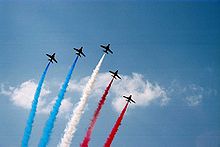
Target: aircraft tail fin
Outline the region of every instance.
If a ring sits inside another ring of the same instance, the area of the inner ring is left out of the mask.
[[[48,62],[49,60],[52,64],[53,63],[52,59],[48,59]]]
[[[117,79],[114,75],[110,75],[115,79]]]
[[[76,53],[77,55],[81,57],[80,53]]]

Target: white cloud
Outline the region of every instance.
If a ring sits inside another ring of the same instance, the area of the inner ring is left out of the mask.
[[[217,90],[213,89],[207,89],[201,86],[194,84],[190,84],[186,86],[182,86],[178,81],[174,80],[175,81],[172,81],[171,85],[168,89],[168,95],[179,97],[183,98],[183,101],[189,106],[197,106],[202,102],[205,97],[209,97],[213,95],[217,95]]]
[[[190,84],[192,85],[189,85],[183,89],[184,92],[188,94],[185,98],[186,102],[188,106],[195,106],[199,105],[202,101],[204,93],[204,88],[200,86],[194,84]]]
[[[114,85],[114,86],[112,89],[116,96],[116,98],[112,103],[114,107],[115,107],[117,111],[121,111],[124,105],[124,100],[122,99],[122,95],[127,95],[131,94],[133,95],[133,99],[137,102],[136,103],[135,105],[131,105],[131,107],[140,106],[146,106],[153,102],[154,101],[158,100],[160,105],[165,105],[168,103],[169,99],[166,94],[165,90],[160,86],[156,83],[152,83],[147,80],[145,80],[143,76],[141,74],[133,73],[132,76],[122,76],[123,80]]]
[[[185,99],[189,107],[190,106],[196,106],[201,103],[203,96],[201,95],[195,95],[193,96],[187,96]]]
[[[64,114],[62,113],[71,112],[69,111],[73,108],[73,104],[70,102],[70,98],[67,98],[63,99],[63,100],[61,104],[60,111],[59,109],[59,114]],[[45,113],[49,113],[52,109],[52,108],[55,103],[55,99],[56,101],[55,97],[51,102],[43,107],[42,106],[40,112]]]
[[[34,96],[37,85],[33,80],[29,80],[22,83],[22,84],[17,87],[11,87],[6,90],[3,87],[1,90],[1,94],[7,95],[9,96],[11,101],[17,106],[27,109],[29,109],[31,108],[31,104]],[[39,102],[39,106],[43,105],[44,102],[42,101],[41,97],[42,97],[50,93],[50,91],[43,86],[41,92]]]
[[[113,107],[119,112],[125,104],[125,100],[121,97],[124,95],[128,95],[132,94],[133,98],[136,102],[136,104],[130,106],[133,108],[137,106],[146,106],[155,101],[158,101],[160,105],[165,105],[168,103],[169,99],[164,89],[156,83],[152,83],[147,80],[145,80],[143,76],[140,74],[134,73],[130,76],[126,76],[122,75],[121,74],[122,80],[115,80],[110,91],[111,94],[115,96],[112,102]],[[93,92],[93,96],[97,95],[101,96],[104,90],[108,83],[111,79],[111,77],[109,73],[101,73],[97,78]],[[86,78],[82,78],[79,82],[74,81],[70,83],[69,88],[70,91],[76,91],[81,92],[84,86],[88,79],[88,77],[84,77]]]
[[[109,95],[113,98],[112,105],[115,110],[119,112],[125,104],[125,100],[121,97],[124,95],[128,95],[132,94],[134,96],[132,97],[137,103],[129,106],[132,108],[139,106],[145,107],[152,103],[158,104],[162,106],[167,104],[171,97],[181,97],[185,103],[189,106],[195,106],[199,105],[206,96],[217,95],[217,90],[210,89],[206,89],[198,85],[194,84],[190,84],[186,86],[182,86],[176,81],[171,82],[171,86],[165,89],[155,82],[151,82],[145,79],[142,74],[134,73],[131,76],[121,74],[122,80],[115,80],[111,88]],[[31,105],[37,85],[37,83],[33,80],[28,80],[15,87],[10,86],[6,86],[2,83],[0,89],[0,94],[8,96],[13,104],[19,107],[26,109],[30,109]],[[48,114],[51,110],[56,98],[57,98],[57,94],[49,90],[46,83],[42,88],[41,94],[39,100],[38,109],[38,113],[44,113]],[[91,96],[95,96],[99,98],[108,84],[111,79],[110,73],[100,73],[97,78]],[[70,91],[81,93],[89,77],[87,76],[78,81],[71,81],[68,87],[68,91],[72,92]],[[65,98],[62,103],[60,111],[61,114],[68,112],[73,108],[73,104],[70,102],[70,98]],[[60,85],[57,82],[55,87],[59,88]]]
[[[3,84],[1,84],[1,87],[0,94],[6,95],[10,95],[12,90],[15,88],[13,87],[8,87],[9,90],[5,90],[5,85]]]
[[[34,97],[35,91],[37,87],[37,82],[36,84],[34,80],[29,80],[20,84],[19,86],[15,87],[8,87],[8,89],[6,91],[4,84],[1,84],[1,89],[0,94],[2,94],[8,96],[9,96],[10,101],[15,105],[24,109],[30,109]],[[51,110],[56,98],[56,97],[50,102],[47,101],[48,95],[52,92],[44,85],[43,85],[39,99],[38,106],[38,113],[44,113],[48,114]],[[69,99],[64,99],[61,106],[60,112],[62,113],[66,112],[70,110],[72,106],[72,104]]]

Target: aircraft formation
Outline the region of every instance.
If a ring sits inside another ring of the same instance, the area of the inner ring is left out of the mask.
[[[100,45],[104,53],[102,57],[93,72],[84,90],[77,107],[73,110],[72,116],[65,129],[64,134],[58,146],[63,147],[69,147],[70,145],[78,124],[83,113],[87,102],[88,96],[91,91],[94,82],[97,75],[102,62],[106,54],[113,53],[113,52],[110,48],[110,44],[105,45]],[[79,57],[86,57],[83,51],[83,47],[78,48],[73,48],[76,52],[76,58],[70,69],[65,81],[58,95],[58,99],[56,101],[57,104],[54,104],[53,110],[51,112],[47,122],[44,129],[43,134],[41,138],[38,147],[46,147],[50,139],[50,136],[52,132],[59,108],[63,99],[70,79],[74,68],[76,64]],[[32,103],[32,108],[28,118],[24,134],[21,145],[23,147],[27,147],[30,137],[35,116],[38,99],[41,91],[41,87],[43,83],[45,77],[50,63],[58,63],[55,57],[56,53],[51,54],[53,55],[47,54],[46,55],[48,58],[49,63],[44,71],[39,83],[38,87],[36,91],[34,99]],[[108,86],[106,88],[95,112],[92,120],[90,124],[84,139],[80,146],[83,147],[87,147],[91,136],[91,133],[95,125],[95,123],[99,115],[101,109],[105,101],[112,84],[115,79],[122,79],[118,73],[118,70],[114,71],[108,71],[111,73],[112,79]],[[129,103],[136,103],[132,98],[132,94],[128,96],[123,96],[126,100],[126,104],[120,115],[118,119],[119,119],[121,121]],[[117,121],[114,127],[104,146],[106,147],[110,147],[112,142],[113,138],[111,134],[116,134],[117,131],[119,126],[118,124],[117,126],[118,120]],[[116,127],[117,129],[114,129]]]

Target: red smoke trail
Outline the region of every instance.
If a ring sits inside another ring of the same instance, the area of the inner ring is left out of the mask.
[[[117,132],[122,120],[128,106],[128,103],[130,102],[127,102],[121,113],[116,122],[110,134],[109,135],[109,136],[106,141],[104,145],[104,147],[110,147],[115,135]]]
[[[114,79],[114,77],[106,88],[103,94],[103,95],[100,100],[98,104],[98,106],[95,112],[91,121],[88,129],[86,133],[86,136],[85,136],[83,141],[80,145],[80,147],[88,147],[88,144],[90,140],[91,136],[93,130],[98,117],[100,113],[100,111],[105,102],[107,95],[110,89],[112,83]]]

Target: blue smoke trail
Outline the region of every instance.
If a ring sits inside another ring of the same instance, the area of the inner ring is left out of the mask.
[[[58,95],[58,97],[53,107],[53,110],[52,110],[48,119],[44,128],[42,136],[38,145],[40,147],[45,147],[49,141],[52,130],[54,126],[54,123],[56,119],[57,113],[58,115],[59,108],[61,105],[61,103],[64,97],[64,95],[68,86],[69,81],[71,77],[72,73],[78,59],[78,55],[75,60],[70,69],[65,81],[62,86]]]
[[[40,95],[41,90],[46,74],[50,64],[50,62],[49,62],[46,67],[44,71],[38,84],[38,86],[35,93],[34,98],[32,102],[32,104],[31,111],[30,111],[28,119],[26,123],[26,127],[24,133],[21,146],[23,147],[27,147],[28,145],[28,144],[30,137],[31,133],[34,120],[37,108],[38,100],[38,99]]]

